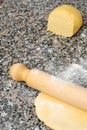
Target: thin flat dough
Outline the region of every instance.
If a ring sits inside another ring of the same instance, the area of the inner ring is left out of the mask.
[[[37,97],[35,101],[36,111],[36,113],[39,119],[45,123],[46,125],[54,130],[87,130],[87,112],[72,106],[54,98],[43,93],[40,93]]]

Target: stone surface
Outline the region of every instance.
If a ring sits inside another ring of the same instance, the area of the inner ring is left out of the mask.
[[[24,82],[17,82],[12,80],[9,75],[9,69],[11,65],[17,62],[19,62],[23,63],[29,67],[29,68],[33,68],[35,67],[41,70],[46,71],[52,74],[57,76],[59,72],[63,71],[65,67],[73,63],[77,63],[81,62],[87,70],[87,61],[85,65],[85,63],[84,59],[87,59],[87,0],[75,0],[77,1],[71,0],[46,0],[48,1],[40,0],[2,0],[4,1],[0,3],[0,130],[51,130],[41,122],[37,117],[35,111],[34,101],[38,93],[38,91],[28,87],[27,86]],[[82,27],[78,33],[76,35],[71,38],[67,38],[55,35],[50,32],[47,32],[47,22],[48,16],[51,10],[60,5],[64,4],[64,3],[73,5],[74,6],[78,8],[82,14],[84,22]]]

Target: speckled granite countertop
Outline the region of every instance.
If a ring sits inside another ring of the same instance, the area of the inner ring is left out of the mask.
[[[46,71],[54,75],[57,75],[58,70],[63,70],[65,66],[69,65],[71,63],[79,63],[80,60],[86,58],[87,54],[87,0],[49,0],[43,1],[45,0],[4,0],[0,1],[0,130],[51,130],[45,126],[37,117],[35,111],[34,100],[38,93],[39,92],[26,86],[27,85],[23,82],[17,82],[12,80],[9,75],[9,69],[12,64],[18,62],[24,63],[26,65],[30,68],[32,68],[36,67],[41,70]],[[48,32],[47,31],[47,21],[48,15],[52,9],[59,5],[63,4],[64,3],[73,5],[76,7],[81,11],[83,18],[84,21],[83,26],[80,30],[75,36],[71,38],[67,38],[59,36],[53,35],[52,33]]]

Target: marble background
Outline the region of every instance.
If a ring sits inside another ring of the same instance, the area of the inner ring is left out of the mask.
[[[35,99],[38,94],[38,91],[33,89],[29,87],[23,82],[17,82],[11,79],[9,75],[9,70],[11,65],[18,62],[24,63],[26,65],[31,69],[35,67],[43,71],[47,72],[56,76],[60,75],[65,72],[65,68],[68,66],[72,66],[72,64],[77,65],[75,64],[82,65],[85,71],[80,71],[80,76],[85,75],[81,83],[78,79],[79,75],[74,81],[81,84],[86,87],[87,85],[87,57],[87,0],[45,0],[47,1],[41,0],[0,0],[0,130],[50,130],[44,123],[39,120],[36,115],[34,103]],[[76,35],[70,38],[63,37],[61,36],[57,36],[47,31],[47,22],[48,16],[52,9],[60,5],[65,4],[63,3],[73,5],[79,9],[83,17],[83,26]],[[66,69],[68,76],[69,81],[71,76],[72,70],[70,74]],[[63,78],[67,79],[67,77],[60,76]],[[78,74],[78,70],[77,72],[76,74]]]

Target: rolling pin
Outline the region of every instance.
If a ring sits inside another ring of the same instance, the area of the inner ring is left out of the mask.
[[[30,70],[31,69],[28,69],[25,65],[20,63],[15,63],[17,64],[13,64],[10,69],[10,75],[14,80],[19,81],[25,81],[27,85],[40,91],[46,94],[61,100],[74,106],[84,110],[87,111],[87,89],[83,87],[76,84],[67,82],[61,79],[47,73],[39,70],[35,68]]]

